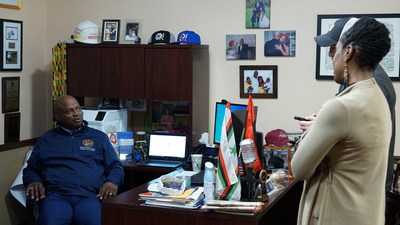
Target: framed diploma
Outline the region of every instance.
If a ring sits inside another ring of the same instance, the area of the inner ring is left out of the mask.
[[[19,111],[19,106],[20,86],[20,78],[18,77],[3,77],[2,80],[2,113],[12,112],[16,112]]]

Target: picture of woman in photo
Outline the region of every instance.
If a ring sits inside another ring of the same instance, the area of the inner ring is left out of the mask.
[[[234,40],[230,40],[228,44],[226,55],[226,58],[229,59],[237,59],[237,51],[236,44]]]

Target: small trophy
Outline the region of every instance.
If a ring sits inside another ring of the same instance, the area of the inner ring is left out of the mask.
[[[261,195],[257,196],[258,200],[262,201],[263,202],[267,202],[269,199],[269,197],[266,191],[266,190],[267,172],[265,170],[261,170],[259,176],[260,183],[261,185],[260,190],[260,194]]]

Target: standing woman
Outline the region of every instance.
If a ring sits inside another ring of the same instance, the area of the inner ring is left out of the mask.
[[[324,103],[317,116],[313,125],[303,135],[292,161],[292,170],[295,180],[305,180],[298,216],[298,225],[328,224],[333,225],[379,225],[384,224],[385,196],[385,186],[387,158],[391,134],[391,123],[389,107],[384,95],[372,75],[375,68],[390,49],[391,45],[388,29],[381,23],[372,18],[364,17],[359,20],[347,31],[343,33],[336,47],[336,52],[333,58],[334,78],[335,82],[341,84],[349,83],[349,87],[334,98]]]

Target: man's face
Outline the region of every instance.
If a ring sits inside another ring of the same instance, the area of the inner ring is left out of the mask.
[[[79,104],[76,100],[76,99],[71,97],[67,97],[62,99],[61,99],[56,109],[55,108],[55,113],[54,115],[58,122],[67,129],[74,131],[80,128],[82,124],[83,118],[81,108]]]

